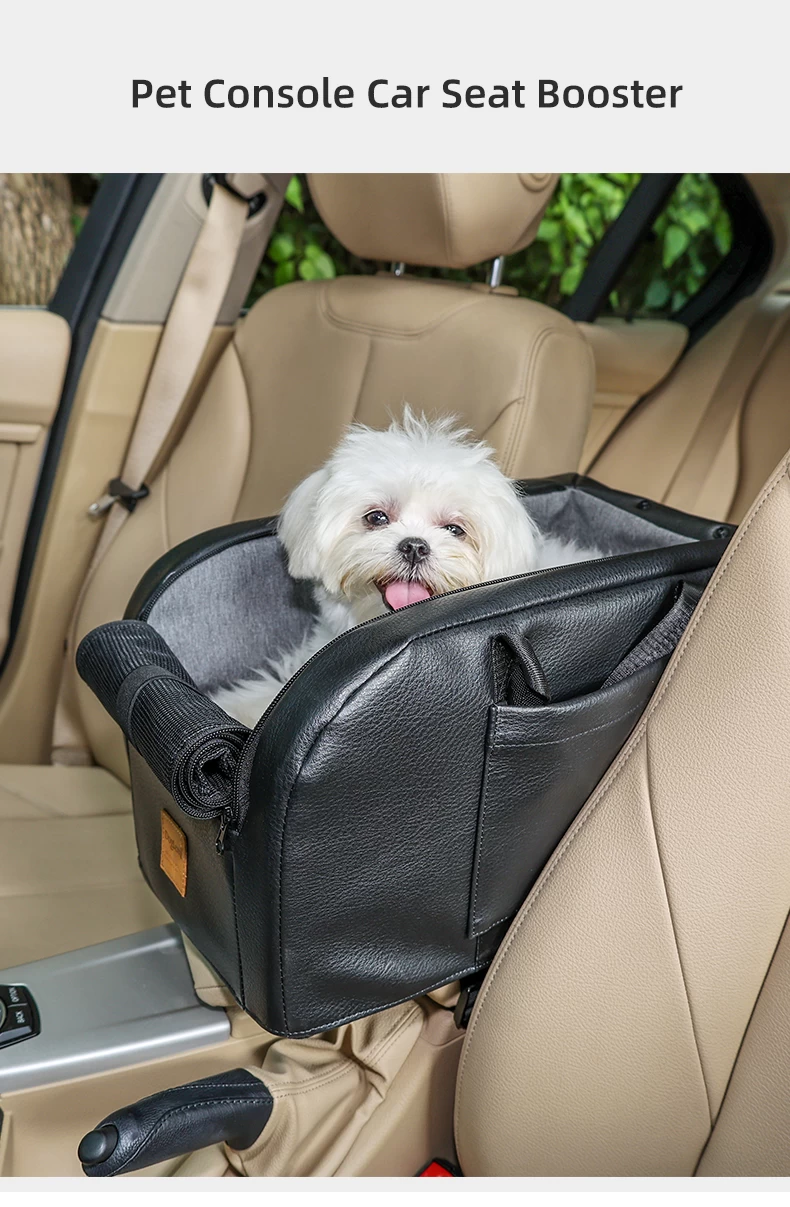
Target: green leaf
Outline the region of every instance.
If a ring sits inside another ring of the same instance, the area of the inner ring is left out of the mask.
[[[566,221],[571,229],[586,246],[591,246],[594,240],[593,239],[582,211],[575,205],[569,204],[566,208],[565,213]]]
[[[664,280],[659,278],[651,281],[645,293],[645,305],[648,309],[655,310],[659,310],[666,306],[670,298],[671,294],[670,285]]]
[[[334,263],[329,255],[322,252],[318,257],[312,260],[312,263],[318,279],[333,279],[336,275],[336,271]]]
[[[686,250],[690,242],[690,235],[682,226],[672,225],[668,227],[664,237],[662,263],[665,269],[671,267]]]
[[[537,234],[537,238],[544,242],[550,242],[560,234],[561,227],[559,222],[545,217],[540,223]]]
[[[567,266],[560,279],[560,289],[562,294],[569,295],[574,293],[578,286],[584,271],[584,263],[578,263]]]
[[[296,250],[295,240],[291,235],[283,233],[277,233],[272,239],[268,249],[268,255],[271,260],[278,264],[292,259],[295,254]]]
[[[318,279],[319,275],[313,262],[305,258],[300,261],[298,265],[298,274],[303,280],[310,281]]]
[[[301,182],[298,176],[294,175],[289,182],[285,195],[285,201],[298,211],[300,214],[304,214],[304,202],[302,186]]]
[[[290,283],[295,279],[296,273],[296,266],[294,260],[287,260],[278,264],[275,270],[273,279],[275,287]]]
[[[693,235],[697,235],[702,231],[708,229],[710,225],[710,216],[701,207],[692,205],[684,207],[679,216],[686,229]]]
[[[320,245],[314,242],[310,242],[305,246],[304,255],[307,259],[314,262],[320,258],[324,253]]]

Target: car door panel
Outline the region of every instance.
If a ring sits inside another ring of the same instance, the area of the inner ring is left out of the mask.
[[[8,637],[10,612],[19,561],[29,513],[50,427],[58,406],[71,345],[71,334],[67,321],[44,309],[0,307],[0,655],[4,651]]]

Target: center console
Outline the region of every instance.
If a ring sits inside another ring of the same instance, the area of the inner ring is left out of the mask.
[[[179,930],[172,924],[0,972],[0,1096],[16,1091],[127,1067],[221,1043],[231,1034],[226,1012],[206,1006],[197,998]]]

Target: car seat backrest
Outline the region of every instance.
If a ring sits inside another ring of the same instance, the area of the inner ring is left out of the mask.
[[[787,807],[790,651],[790,483],[786,456],[738,532],[709,585],[642,721],[545,869],[505,940],[479,995],[467,1034],[458,1085],[456,1135],[462,1168],[467,1175],[651,1176],[790,1173],[790,1018],[786,997],[790,979],[790,811]]]
[[[513,296],[513,291],[384,273],[289,284],[265,295],[252,308],[221,357],[178,444],[100,566],[84,598],[77,624],[77,639],[101,622],[122,616],[132,590],[147,567],[175,544],[201,531],[235,520],[277,513],[292,486],[321,464],[353,419],[381,428],[406,400],[415,410],[454,414],[494,447],[502,469],[512,477],[540,476],[575,470],[585,435],[594,387],[594,367],[588,345],[569,319],[543,305]],[[313,176],[309,183],[326,222],[358,255],[455,268],[523,247],[533,238],[557,177],[516,175]],[[74,692],[95,760],[124,779],[129,773],[119,731],[70,666],[68,690]]]
[[[779,456],[790,446],[790,408],[787,404],[786,386],[790,357],[790,294],[775,291],[762,298],[746,298],[689,351],[662,385],[640,403],[585,471],[613,488],[642,492],[673,507],[732,522],[740,522]]]

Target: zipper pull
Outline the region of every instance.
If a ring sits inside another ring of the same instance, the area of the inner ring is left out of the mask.
[[[220,826],[216,840],[216,850],[218,854],[223,854],[225,850],[225,839],[228,828],[233,820],[233,812],[230,806],[225,806],[222,812]]]

